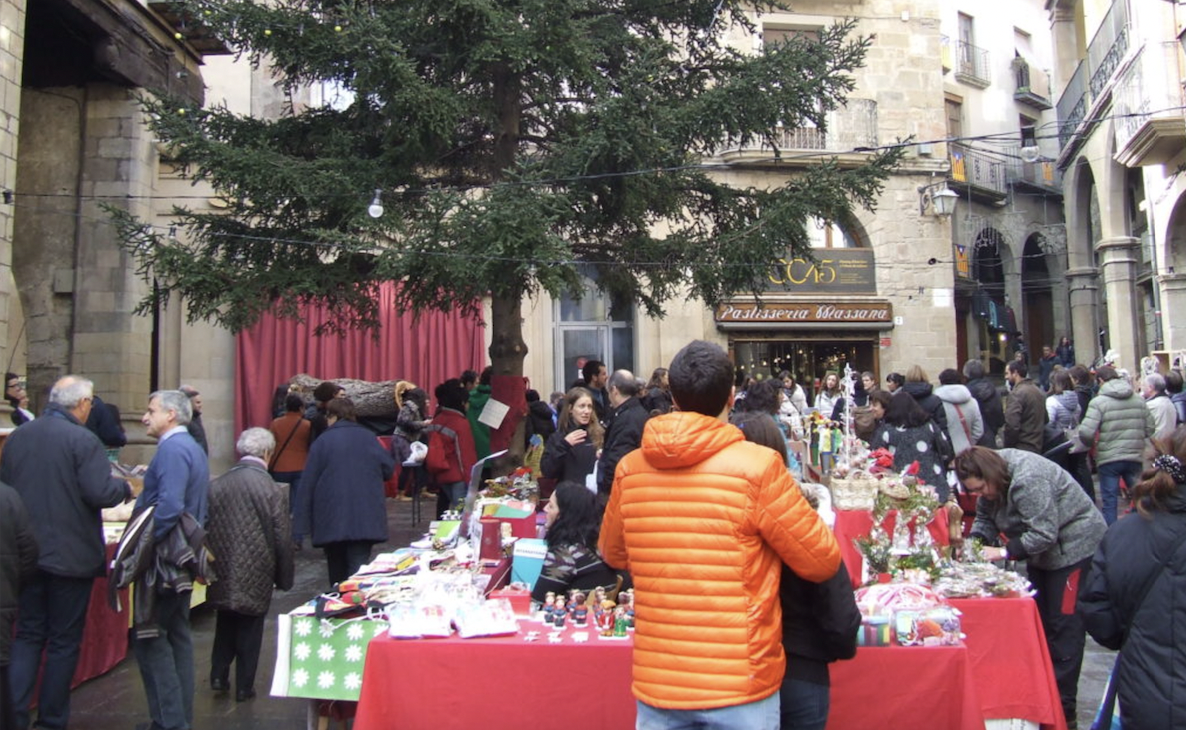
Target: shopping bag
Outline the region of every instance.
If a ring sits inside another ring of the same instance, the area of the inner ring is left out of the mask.
[[[1090,730],[1122,730],[1119,702],[1117,696],[1117,674],[1119,663],[1119,655],[1117,655],[1116,661],[1108,680],[1102,700]]]

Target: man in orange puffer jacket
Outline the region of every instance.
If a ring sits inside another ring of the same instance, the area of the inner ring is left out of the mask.
[[[696,340],[677,353],[669,368],[669,383],[677,411],[648,420],[640,447],[619,461],[600,536],[600,551],[610,567],[629,569],[635,585],[636,628],[633,657],[633,692],[638,702],[637,728],[677,726],[750,729],[779,727],[779,689],[786,663],[781,642],[780,569],[783,562],[804,579],[817,582],[830,578],[841,563],[836,539],[803,497],[774,451],[745,441],[742,432],[726,421],[733,398],[733,367],[723,349],[711,343]]]

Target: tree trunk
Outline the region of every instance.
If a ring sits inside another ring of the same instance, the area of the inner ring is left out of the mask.
[[[494,376],[523,377],[523,365],[528,349],[522,335],[521,294],[507,295],[495,295],[491,298],[491,322],[492,340],[489,351]],[[493,470],[495,474],[506,474],[523,462],[526,418],[519,421],[512,439],[509,452],[495,463]]]
[[[398,380],[375,382],[352,379],[335,379],[328,379],[345,389],[347,397],[351,399],[355,406],[357,417],[381,417],[394,418],[399,414],[394,399],[394,386]],[[290,384],[295,385],[300,393],[310,401],[314,389],[323,381],[306,374],[299,374],[290,379]]]

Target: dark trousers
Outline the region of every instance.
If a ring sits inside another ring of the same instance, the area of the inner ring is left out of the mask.
[[[329,580],[332,585],[345,580],[355,573],[363,565],[369,561],[371,549],[373,543],[369,541],[345,541],[330,543],[323,546],[327,562]]]
[[[9,678],[9,664],[0,664],[0,730],[13,730],[17,727],[16,722],[16,718],[15,707],[11,697]],[[4,627],[0,626],[0,630],[4,630]]]
[[[1065,717],[1069,725],[1073,727],[1077,716],[1077,691],[1085,644],[1085,629],[1075,609],[1078,595],[1087,582],[1091,566],[1091,557],[1056,571],[1028,567],[1028,577],[1036,592],[1034,597],[1044,630]]]
[[[68,726],[70,711],[70,686],[77,664],[93,582],[92,578],[63,577],[39,571],[37,577],[23,588],[19,596],[16,634],[11,649],[9,678],[18,729],[28,727],[30,718],[29,710],[44,652],[45,661],[41,684],[37,699],[39,725],[48,728],[64,728]]]
[[[295,514],[295,508],[298,503],[298,492],[303,471],[297,471],[293,472],[271,472],[271,476],[275,482],[289,485],[289,510],[292,527],[292,534],[294,542],[299,545],[303,540],[304,536],[297,533],[297,522]]]
[[[211,659],[211,681],[220,680],[227,684],[231,663],[236,662],[236,677],[235,688],[238,693],[250,692],[253,688],[262,643],[265,615],[255,616],[228,610],[218,610],[216,614],[216,624]]]
[[[830,708],[830,686],[792,678],[784,677],[780,692],[780,726],[782,730],[822,730],[826,727]]]
[[[186,730],[192,726],[194,693],[194,657],[190,624],[190,592],[178,593],[170,591],[156,593],[153,618],[160,630],[159,636],[152,638],[133,638],[133,649],[140,669],[153,730]]]

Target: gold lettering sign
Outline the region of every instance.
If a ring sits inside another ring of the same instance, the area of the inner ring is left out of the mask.
[[[839,322],[881,324],[893,322],[892,305],[887,302],[853,303],[786,303],[768,304],[760,308],[752,301],[719,305],[715,315],[716,322],[792,323],[797,322]]]
[[[767,277],[771,291],[787,291],[797,293],[864,294],[876,294],[875,261],[872,248],[822,248],[813,250],[815,261],[805,257],[778,258],[768,271]]]

